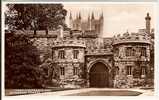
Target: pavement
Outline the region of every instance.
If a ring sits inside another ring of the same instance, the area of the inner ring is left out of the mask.
[[[111,91],[115,90],[113,91],[118,90],[122,90],[120,91],[124,90],[133,91],[141,92],[142,94],[138,96],[153,96],[154,95],[154,91],[152,90],[146,90],[135,88],[131,89],[133,88],[129,89],[121,89],[107,88],[84,88],[84,89],[70,90],[63,91],[51,92],[47,92],[34,94],[26,95],[24,96],[40,96],[38,95],[43,96],[66,96],[72,94],[80,93],[92,91],[102,91],[113,90]]]

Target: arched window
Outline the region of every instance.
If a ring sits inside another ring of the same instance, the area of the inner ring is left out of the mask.
[[[58,58],[63,59],[65,58],[65,51],[64,50],[60,50],[58,54]]]

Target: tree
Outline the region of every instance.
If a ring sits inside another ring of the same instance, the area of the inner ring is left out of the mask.
[[[13,33],[6,33],[5,38],[5,88],[42,88],[44,78],[43,73],[43,72],[39,67],[40,61],[39,54],[37,49],[32,43],[26,35],[16,35]]]
[[[9,9],[9,10],[6,14],[6,24],[11,25],[11,24],[15,26],[17,30],[18,29],[28,29],[45,30],[49,29],[53,30],[57,29],[58,25],[62,25],[65,29],[66,27],[65,21],[65,17],[67,13],[68,12],[64,9],[62,4],[9,4],[7,5]],[[12,16],[8,16],[7,13],[14,15],[14,17]]]
[[[30,40],[27,34],[21,34],[19,35],[14,33],[15,31],[20,30],[25,30],[29,29],[36,30],[48,30],[48,29],[52,30],[56,30],[60,24],[61,25],[65,27],[63,28],[66,28],[66,24],[64,22],[67,11],[64,9],[62,4],[9,4],[7,5],[8,9],[5,13],[5,25],[8,27],[9,33],[5,32],[5,87],[8,88],[40,88],[44,86],[45,84],[46,75],[43,69],[39,67],[42,63],[40,60],[40,56],[39,51],[33,44]]]

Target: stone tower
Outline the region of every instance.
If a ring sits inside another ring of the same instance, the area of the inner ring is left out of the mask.
[[[151,25],[150,24],[151,17],[150,17],[148,12],[146,18],[145,16],[146,24],[146,33],[149,34],[150,34]]]

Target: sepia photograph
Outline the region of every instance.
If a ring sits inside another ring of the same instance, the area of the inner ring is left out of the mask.
[[[156,23],[155,16],[155,5],[152,3],[139,4],[129,3],[117,3],[113,4],[107,3],[64,3],[5,3],[3,8],[4,16],[4,49],[4,88],[5,96],[38,96],[42,95],[49,96],[56,96],[54,95],[63,96],[154,96],[155,88],[155,81],[154,77],[155,73],[154,60],[155,27]]]

